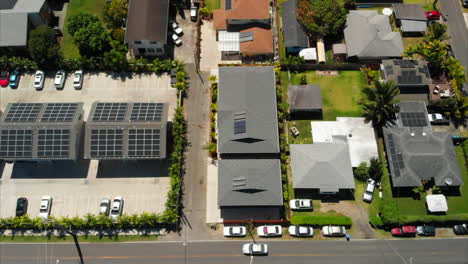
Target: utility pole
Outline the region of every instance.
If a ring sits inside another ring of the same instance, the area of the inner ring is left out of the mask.
[[[61,225],[52,220],[47,220],[49,221],[57,228],[65,232],[73,237],[75,245],[77,249],[78,254],[80,259],[80,264],[84,264],[84,262],[82,252],[80,247],[78,241],[77,235],[64,227]]]

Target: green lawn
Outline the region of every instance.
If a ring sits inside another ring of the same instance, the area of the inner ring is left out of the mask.
[[[204,3],[206,8],[210,10],[211,11],[216,10],[214,9],[219,9],[221,6],[221,0],[205,0]]]
[[[104,6],[105,2],[104,0],[100,1],[92,0],[70,0],[70,2],[67,9],[67,13],[65,21],[63,33],[63,37],[61,41],[61,46],[63,54],[65,58],[75,58],[80,56],[77,47],[73,44],[73,40],[71,36],[66,29],[67,21],[69,18],[82,12],[87,13],[92,13],[100,16]]]
[[[423,41],[423,38],[421,37],[404,37],[402,38],[403,42],[403,44],[405,51],[410,45],[414,46],[419,43]]]

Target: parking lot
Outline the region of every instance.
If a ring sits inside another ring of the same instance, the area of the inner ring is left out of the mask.
[[[10,217],[15,215],[16,199],[20,197],[25,197],[29,200],[28,213],[32,218],[38,216],[41,196],[49,194],[53,198],[51,214],[56,217],[69,216],[83,216],[88,213],[97,214],[99,209],[99,203],[104,198],[111,199],[116,196],[123,196],[124,201],[123,214],[130,214],[146,212],[155,213],[163,213],[169,184],[167,169],[168,165],[168,160],[137,161],[107,161],[103,162],[83,160],[79,161],[30,162],[5,163],[0,169],[0,217]],[[0,110],[4,111],[8,103],[19,102],[84,102],[84,119],[86,120],[92,104],[96,101],[107,102],[120,102],[124,101],[143,102],[151,101],[160,102],[166,102],[170,103],[169,118],[172,119],[177,100],[175,89],[170,87],[170,81],[167,75],[158,76],[154,74],[148,75],[135,75],[128,77],[114,76],[103,73],[85,75],[82,90],[74,90],[73,85],[73,75],[69,74],[63,90],[56,90],[53,84],[53,74],[46,79],[43,90],[37,92],[33,86],[33,75],[22,75],[18,89],[6,88],[0,88]]]

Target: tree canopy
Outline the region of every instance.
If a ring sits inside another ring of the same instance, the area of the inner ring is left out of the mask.
[[[373,85],[364,88],[362,92],[362,96],[359,102],[360,105],[362,105],[364,116],[367,122],[372,121],[374,126],[379,129],[386,125],[386,123],[394,119],[397,112],[397,108],[393,105],[399,101],[395,98],[400,92],[398,88],[393,81],[386,82],[375,81]]]
[[[346,21],[347,11],[345,8],[341,7],[337,0],[300,0],[298,4],[297,15],[299,21],[313,36],[322,37],[332,37],[338,35],[343,29]]]
[[[119,28],[123,25],[124,21],[124,20],[127,16],[128,8],[128,0],[112,0],[114,1],[107,2],[104,7],[104,9],[102,13],[102,17],[104,22],[108,28],[112,29]]]
[[[81,55],[87,57],[100,56],[107,51],[110,50],[110,45],[111,37],[109,31],[103,26],[101,21],[99,20],[89,24],[77,30],[73,36],[74,43],[78,48]]]
[[[449,40],[450,38],[447,33],[447,25],[442,23],[434,22],[427,27],[424,38],[427,41],[439,40],[442,41]]]
[[[95,15],[87,13],[80,13],[80,14],[70,17],[68,21],[67,22],[67,30],[70,34],[70,35],[74,36],[77,31],[88,26],[93,23],[99,22],[99,18]]]
[[[28,50],[31,56],[36,63],[40,66],[48,69],[52,68],[60,62],[61,58],[60,47],[58,43],[55,36],[55,31],[47,25],[42,25],[31,31],[28,42]]]

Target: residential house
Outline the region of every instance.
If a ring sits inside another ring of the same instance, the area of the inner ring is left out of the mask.
[[[271,4],[270,0],[258,0],[254,1],[244,0],[225,0],[224,5],[224,9],[218,9],[213,11],[214,21],[214,26],[217,32],[218,48],[222,55],[222,59],[230,59],[234,58],[241,59],[267,59],[273,57],[273,36],[271,26]]]
[[[346,137],[342,136],[333,136],[333,141],[329,143],[299,144],[290,144],[291,162],[291,171],[293,179],[293,187],[298,198],[312,198],[316,199],[322,195],[333,195],[337,198],[342,198],[344,199],[354,197],[354,190],[355,186],[354,182],[353,173]]]
[[[151,57],[158,56],[164,56],[167,51],[168,27],[169,4],[169,0],[129,0],[126,29],[125,42],[129,45],[130,53],[136,56],[147,56]]]
[[[384,15],[380,15],[376,10],[351,10],[347,16],[346,25],[344,32],[348,61],[367,62],[379,62],[383,59],[400,58],[403,53],[403,43],[402,38],[399,32],[394,32],[391,27],[389,17]]]
[[[396,25],[400,27],[402,34],[406,36],[413,35],[423,35],[427,28],[427,19],[424,13],[422,6],[418,4],[408,4],[398,3],[392,5],[393,9],[393,13],[395,17]]]
[[[26,50],[27,46],[29,31],[39,26],[49,24],[54,16],[48,4],[47,0],[2,0],[0,3],[0,51],[17,51]]]
[[[443,132],[434,132],[428,118],[428,114],[425,102],[399,102],[399,111],[395,122],[387,125],[383,130],[385,146],[392,183],[393,188],[398,189],[398,193],[402,194],[406,193],[411,194],[411,189],[420,186],[427,184],[441,187],[443,189],[452,189],[456,190],[464,184],[461,172],[453,144],[452,137],[449,133]]]
[[[296,14],[297,4],[297,0],[289,0],[282,3],[282,30],[284,41],[285,48],[287,53],[297,55],[301,50],[309,47],[309,39],[307,34],[303,26],[298,22]]]
[[[321,94],[321,90],[319,85],[288,85],[288,97],[289,109],[292,119],[303,119],[314,118],[321,119],[323,114],[322,113],[322,108],[323,106]]]

